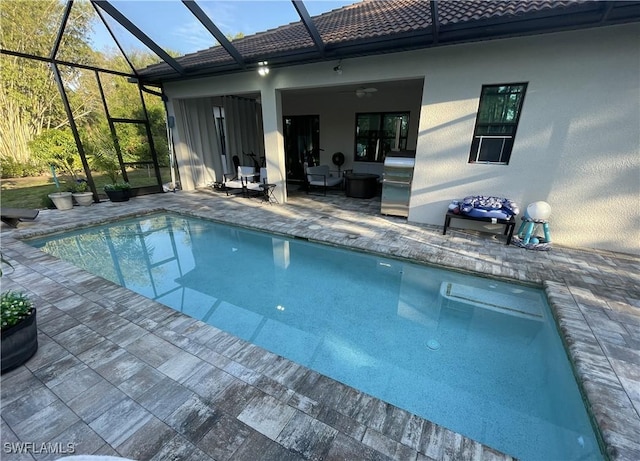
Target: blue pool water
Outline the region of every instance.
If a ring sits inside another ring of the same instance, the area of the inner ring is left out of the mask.
[[[169,214],[149,216],[32,241],[32,245],[195,318],[201,320],[358,389],[523,460],[594,460],[603,459],[554,322],[541,290],[375,256],[237,228],[198,219]]]

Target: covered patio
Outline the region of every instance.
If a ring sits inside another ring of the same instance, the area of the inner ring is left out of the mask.
[[[6,443],[71,443],[76,453],[116,455],[139,460],[159,459],[386,459],[409,460],[446,459],[512,459],[492,449],[298,365],[52,257],[20,241],[25,238],[160,210],[170,211],[384,255],[543,286],[574,367],[576,377],[602,439],[605,453],[614,460],[634,460],[639,458],[640,352],[637,336],[640,323],[639,258],[605,251],[585,251],[556,246],[549,252],[533,252],[509,245],[487,234],[452,230],[444,237],[440,226],[421,225],[379,214],[380,198],[350,200],[339,194],[323,197],[292,194],[286,204],[273,206],[259,200],[225,196],[207,189],[190,192],[137,197],[125,204],[106,202],[62,212],[44,209],[34,223],[22,223],[17,230],[2,226],[3,255],[15,268],[3,274],[3,289],[24,290],[35,302],[38,312],[40,350],[27,364],[2,376],[2,435],[7,459],[56,459],[60,454],[7,454]]]

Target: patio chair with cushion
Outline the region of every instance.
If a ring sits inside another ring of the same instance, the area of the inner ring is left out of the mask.
[[[246,178],[243,180],[245,185],[245,190],[247,193],[252,192],[258,193],[255,195],[261,195],[264,193],[264,189],[260,186],[267,183],[267,170],[265,167],[261,167],[260,170],[259,180],[255,180],[254,178]]]
[[[239,189],[243,195],[246,195],[246,183],[255,181],[253,180],[257,175],[253,166],[238,166],[236,173],[225,174],[224,179],[223,186],[228,197],[230,190]]]
[[[328,187],[341,186],[343,182],[343,178],[338,175],[334,175],[331,173],[328,165],[319,165],[321,166],[306,167],[307,191],[308,194],[312,186],[317,187],[322,187],[325,196]]]

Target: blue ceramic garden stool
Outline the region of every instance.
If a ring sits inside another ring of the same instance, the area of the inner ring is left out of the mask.
[[[535,220],[525,215],[522,218],[523,221],[518,231],[517,235],[522,239],[522,243],[525,245],[529,244],[533,234],[536,226],[541,224],[543,229],[545,242],[550,244],[551,242],[549,227],[547,220]],[[535,241],[530,243],[536,243]]]

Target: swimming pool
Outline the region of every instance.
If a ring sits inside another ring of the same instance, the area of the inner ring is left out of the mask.
[[[361,390],[521,459],[602,459],[591,426],[543,294],[540,290],[310,243],[174,215],[154,215],[37,240],[31,244],[144,295]]]

